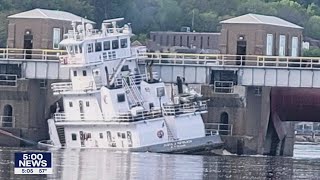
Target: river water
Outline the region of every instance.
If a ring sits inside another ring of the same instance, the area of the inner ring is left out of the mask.
[[[202,156],[161,154],[151,153],[137,153],[115,152],[99,149],[93,149],[81,150],[77,149],[52,151],[53,155],[53,160],[54,174],[50,175],[14,175],[13,168],[14,152],[29,151],[35,151],[34,149],[0,148],[0,180],[13,179],[39,179],[90,180],[136,179],[149,180],[153,180],[180,179],[184,180],[199,179],[213,180],[218,179],[232,179],[236,180],[245,179],[251,180],[256,179],[282,179],[286,180],[295,179],[320,179],[320,145],[296,145],[295,148],[294,158],[290,157],[240,156]]]

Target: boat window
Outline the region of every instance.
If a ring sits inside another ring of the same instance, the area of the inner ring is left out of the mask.
[[[120,103],[121,102],[125,102],[125,94],[118,94],[117,97],[118,102]]]
[[[132,147],[132,135],[130,131],[127,131],[127,135],[128,145],[130,147]]]
[[[100,52],[102,50],[102,46],[101,42],[96,42],[95,45],[95,52]]]
[[[155,90],[157,90],[157,97],[160,97],[165,96],[165,92],[164,87],[159,87]]]
[[[103,45],[104,43],[104,49],[105,51],[110,50],[110,41],[104,41]]]
[[[87,51],[88,53],[92,53],[93,51],[93,44],[91,43],[90,42],[87,46]]]
[[[128,40],[126,39],[122,39],[120,40],[121,48],[127,48],[128,46]]]
[[[123,65],[123,68],[122,66],[121,71],[129,71],[129,66],[127,65]]]
[[[79,53],[82,53],[82,45],[79,45]]]
[[[122,133],[122,138],[125,139],[126,138],[126,134],[124,133]]]
[[[103,139],[103,133],[99,133],[100,140],[101,139]]]
[[[107,131],[107,141],[110,142],[111,142],[111,132],[109,131]]]
[[[112,49],[118,49],[119,48],[119,44],[118,40],[113,40],[112,43]]]
[[[120,138],[121,137],[121,133],[119,132],[117,132],[117,136]]]
[[[74,46],[70,46],[69,48],[71,56],[72,55],[76,54],[75,53],[75,47]]]
[[[70,101],[69,103],[69,107],[73,107],[73,103]]]
[[[87,76],[87,71],[85,70],[82,71],[83,75],[83,76]]]
[[[73,76],[77,76],[77,71],[73,71]]]
[[[74,133],[72,133],[72,140],[75,141],[77,140],[77,135]]]
[[[86,106],[89,107],[89,101],[86,101]]]

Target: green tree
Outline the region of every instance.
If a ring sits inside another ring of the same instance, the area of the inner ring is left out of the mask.
[[[305,28],[305,34],[313,38],[315,38],[319,39],[320,37],[320,16],[312,16],[307,22]]]

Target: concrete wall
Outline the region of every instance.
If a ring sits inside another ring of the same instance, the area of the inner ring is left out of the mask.
[[[286,35],[286,54],[287,56],[291,55],[291,44],[293,36],[298,37],[298,47],[299,51],[298,56],[301,55],[302,35],[302,29],[298,29],[268,25],[246,24],[222,24],[222,28],[219,43],[220,41],[220,50],[222,54],[236,54],[237,48],[237,42],[240,36],[243,36],[247,43],[247,55],[266,55],[266,42],[267,34],[273,34],[273,55],[279,55],[279,35]]]
[[[47,82],[47,86],[44,88],[40,88],[40,80],[18,80],[17,87],[0,87],[0,115],[3,115],[4,105],[11,105],[13,110],[13,115],[15,119],[15,125],[13,133],[24,138],[29,139],[36,141],[46,139],[48,138],[48,133],[47,120],[50,116],[50,105],[55,104],[53,103],[59,99],[59,97],[53,95],[50,86],[51,81]],[[0,143],[0,145],[18,145],[14,140],[10,143],[9,138],[4,141]],[[4,136],[2,138],[6,139]]]

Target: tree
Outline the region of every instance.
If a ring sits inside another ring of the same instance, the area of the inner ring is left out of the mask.
[[[306,35],[307,35],[313,38],[319,39],[320,37],[320,16],[312,16],[307,22],[305,27],[305,31]]]

